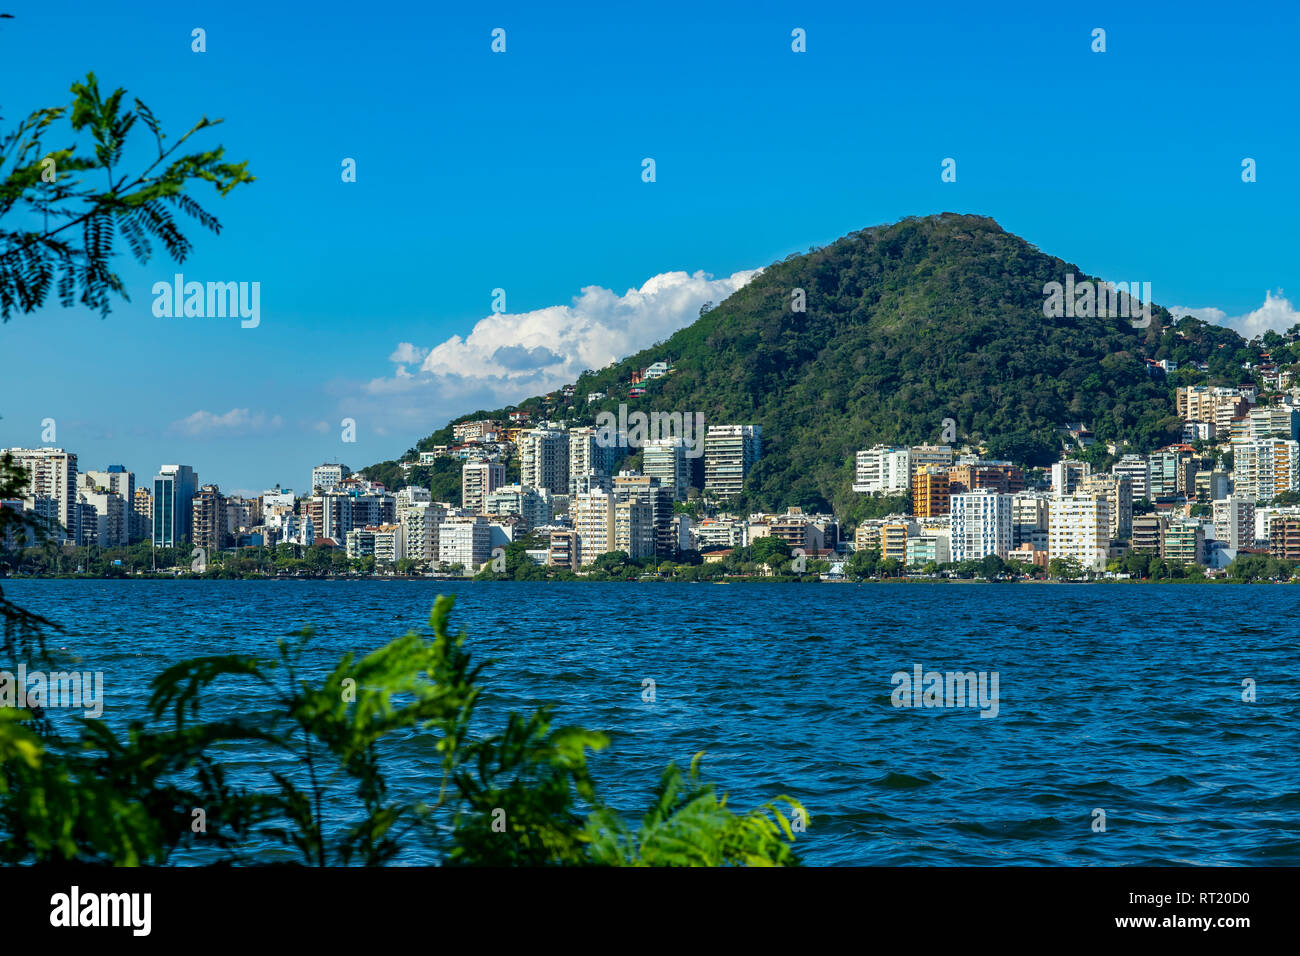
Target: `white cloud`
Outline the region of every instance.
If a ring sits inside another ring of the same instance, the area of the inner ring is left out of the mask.
[[[569,305],[556,305],[524,313],[496,313],[478,321],[467,336],[455,335],[429,349],[401,342],[389,358],[397,366],[392,376],[371,381],[364,390],[374,396],[389,396],[414,390],[431,391],[441,413],[449,417],[475,408],[506,405],[576,380],[584,369],[598,369],[664,339],[697,319],[700,307],[707,302],[719,303],[751,280],[760,270],[745,270],[717,280],[705,272],[674,271],[653,276],[640,287],[619,295],[601,286],[585,286]],[[421,363],[413,375],[406,366]]]
[[[184,418],[171,423],[170,430],[193,436],[224,432],[228,433],[238,431],[244,432],[279,428],[284,423],[280,415],[268,416],[261,412],[253,413],[247,408],[233,408],[227,412],[218,414],[205,410],[199,410]]]
[[[1187,314],[1197,317],[1206,322],[1231,328],[1247,339],[1251,339],[1269,330],[1283,334],[1300,321],[1300,314],[1279,289],[1276,296],[1266,289],[1266,299],[1260,308],[1240,316],[1228,316],[1224,310],[1212,307],[1194,308],[1174,305],[1168,309],[1175,319]]]
[[[429,352],[428,348],[420,348],[410,343],[404,342],[399,344],[397,348],[389,357],[389,361],[402,365],[416,364],[423,361]]]

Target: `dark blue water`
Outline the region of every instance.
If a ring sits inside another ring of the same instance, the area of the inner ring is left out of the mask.
[[[1300,588],[1281,586],[1039,585],[681,585],[459,583],[455,618],[477,656],[498,659],[487,673],[489,710],[558,703],[558,721],[611,732],[614,743],[593,762],[604,797],[638,816],[663,766],[706,749],[705,774],[731,793],[731,806],[742,809],[784,793],[803,801],[813,820],[797,846],[809,864],[1154,864],[1300,865],[1300,663],[1297,659]],[[54,641],[84,669],[104,670],[110,721],[139,714],[150,676],[181,657],[222,652],[273,653],[274,639],[306,623],[318,628],[322,664],[347,650],[367,651],[425,621],[445,582],[6,581],[10,598],[67,625],[69,635]],[[977,708],[900,709],[891,704],[891,675],[920,663],[926,670],[998,672],[998,717],[981,719]],[[418,792],[431,785],[425,748],[411,744],[399,764],[397,786]],[[222,698],[208,716],[247,711],[252,701]],[[1242,702],[1242,681],[1255,681],[1257,701]],[[645,678],[655,680],[656,701],[641,700]],[[1106,811],[1106,832],[1093,830],[1095,809]]]

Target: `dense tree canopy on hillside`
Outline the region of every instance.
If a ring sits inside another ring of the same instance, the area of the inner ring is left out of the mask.
[[[1127,318],[1044,317],[1045,286],[1073,273],[1079,283],[1089,277],[1082,268],[1041,252],[985,217],[945,214],[862,230],[820,249],[780,261],[666,341],[577,380],[576,395],[605,391],[609,399],[580,409],[585,421],[626,401],[631,409],[704,413],[709,423],[755,423],[763,428],[763,458],[747,482],[744,504],[768,509],[796,505],[852,512],[861,500],[851,492],[854,451],[878,443],[938,442],[947,417],[956,422],[957,442],[985,448],[988,454],[1028,465],[1046,465],[1060,456],[1062,424],[1085,422],[1100,442],[1126,442],[1143,452],[1179,439],[1181,426],[1174,405],[1174,386],[1201,380],[1235,384],[1247,377],[1240,365],[1256,355],[1235,332],[1187,317],[1176,325],[1167,311],[1155,306],[1149,327],[1135,329]],[[674,374],[645,384],[646,395],[631,400],[627,392],[633,373],[655,361],[671,362]],[[1205,360],[1209,373],[1182,370],[1166,377],[1145,360],[1166,358],[1183,365]],[[798,288],[804,292],[807,311],[793,311]],[[465,416],[503,417],[500,411]]]

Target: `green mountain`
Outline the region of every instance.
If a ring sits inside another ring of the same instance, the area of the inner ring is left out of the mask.
[[[1081,421],[1091,428],[1100,446],[1119,441],[1143,452],[1179,439],[1181,427],[1174,408],[1174,387],[1201,381],[1235,385],[1250,380],[1241,363],[1259,361],[1259,352],[1231,330],[1185,316],[1176,325],[1165,308],[1153,305],[1149,327],[1135,329],[1128,318],[1044,317],[1045,286],[1072,273],[1077,283],[1091,278],[1085,269],[1047,254],[985,217],[947,213],[873,227],[771,265],[742,289],[660,344],[579,378],[574,402],[535,397],[515,407],[563,417],[569,404],[585,423],[626,401],[630,410],[704,413],[708,423],[754,423],[763,426],[763,456],[747,481],[744,505],[767,508],[797,505],[853,514],[863,497],[850,492],[855,451],[873,444],[939,442],[946,418],[956,421],[957,443],[982,447],[989,456],[1039,466],[1059,458],[1062,425]],[[673,374],[646,384],[644,397],[628,398],[632,374],[658,360],[672,363]],[[1180,364],[1168,377],[1146,361],[1168,358]],[[390,462],[366,470],[400,484]],[[420,442],[419,449],[450,440],[449,427]],[[475,412],[456,421],[506,415],[499,410]],[[609,400],[588,406],[584,396],[602,390]],[[794,311],[796,289],[803,289],[807,311]]]

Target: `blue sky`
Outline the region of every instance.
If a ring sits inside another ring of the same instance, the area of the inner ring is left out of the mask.
[[[89,71],[146,102],[175,136],[202,114],[227,121],[197,142],[223,145],[259,178],[226,198],[195,194],[225,225],[220,238],[189,230],[197,248],[182,267],[159,255],[145,267],[121,260],[130,295],[105,321],[83,309],[48,308],[0,327],[0,446],[40,444],[41,419],[55,418],[58,444],[78,453],[83,470],[120,462],[148,477],[164,462],[186,462],[227,491],[304,486],[313,463],[339,459],[355,467],[396,456],[454,415],[521,399],[668,335],[766,264],[866,226],[944,210],[984,214],[1043,249],[1106,278],[1151,281],[1155,300],[1253,327],[1295,321],[1298,140],[1294,56],[1300,18],[1290,5],[1090,4],[743,4],[563,5],[316,4],[299,12],[240,2],[195,12],[170,3],[133,3],[128,15],[95,3],[40,4],[5,0],[0,28],[0,109],[6,129],[33,108],[68,102],[68,86]],[[189,280],[261,282],[261,324],[248,330],[232,319],[155,318],[151,286],[179,271]],[[942,158],[957,159],[957,182],[940,182]],[[1242,158],[1258,161],[1258,182],[1241,182]],[[506,29],[506,53],[491,53],[491,30]],[[357,160],[357,182],[341,182],[343,158]],[[793,28],[806,30],[807,53],[791,52]],[[356,443],[341,441],[342,418],[356,420]],[[1106,53],[1090,50],[1095,27],[1106,29]],[[193,28],[205,29],[207,52],[191,51]],[[656,182],[642,182],[643,158],[655,159]],[[506,290],[505,314],[490,311],[496,288]]]

